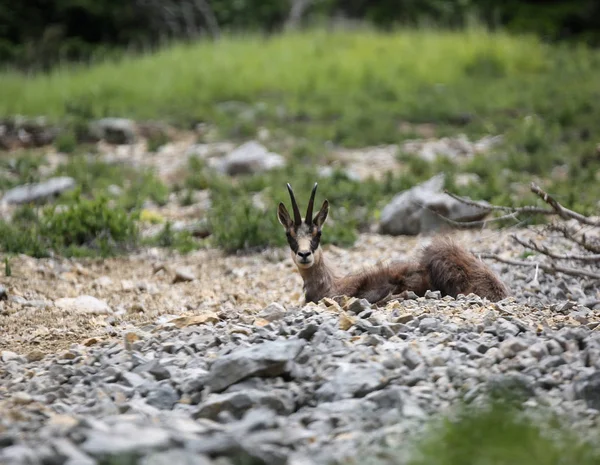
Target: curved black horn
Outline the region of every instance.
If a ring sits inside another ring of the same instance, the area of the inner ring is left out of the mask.
[[[313,210],[315,195],[317,188],[317,183],[315,183],[311,193],[311,196],[308,204],[307,211],[305,219],[306,224],[310,226],[312,225],[313,217]]]
[[[302,221],[301,215],[296,201],[291,187],[289,183],[287,183],[287,189],[288,189],[291,200],[294,216],[294,222],[297,227],[301,225]]]

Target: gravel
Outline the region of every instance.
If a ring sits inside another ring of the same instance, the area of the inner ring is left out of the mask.
[[[553,411],[570,419],[573,428],[587,429],[598,421],[600,381],[600,332],[565,316],[562,322],[552,321],[549,309],[534,309],[509,298],[495,305],[474,296],[434,299],[430,297],[390,303],[384,308],[358,306],[355,300],[303,305],[267,305],[254,325],[245,322],[242,315],[221,321],[181,328],[157,323],[145,329],[147,334],[133,345],[108,341],[89,347],[75,343],[67,351],[46,355],[43,359],[3,351],[0,379],[0,462],[8,464],[99,464],[119,456],[138,464],[196,463],[225,464],[245,456],[267,464],[340,463],[385,444],[407,444],[433,419],[460,399],[478,403],[490,392],[507,391],[532,405],[552,406]],[[599,311],[588,309],[589,319],[598,321]],[[553,323],[540,328],[536,323],[545,319]],[[583,311],[578,304],[569,313]],[[353,324],[342,324],[346,318],[352,318]]]
[[[212,251],[200,251],[183,258],[161,256],[159,252],[92,263],[14,257],[13,276],[4,284],[7,299],[0,302],[0,325],[4,330],[0,350],[0,464],[102,464],[118,457],[129,464],[230,464],[242,457],[266,464],[315,465],[329,463],[362,463],[361,457],[382,448],[394,448],[395,464],[407,463],[411,444],[429,425],[461,400],[477,404],[496,391],[515,395],[529,408],[545,407],[565,418],[584,438],[598,425],[600,404],[600,307],[587,304],[600,298],[592,281],[541,272],[490,263],[513,290],[513,296],[494,304],[473,295],[452,299],[433,292],[378,308],[358,299],[327,299],[318,304],[302,304],[301,282],[285,249],[252,255],[225,258]],[[326,256],[348,271],[374,263],[381,257],[406,258],[427,238],[393,238],[364,234],[350,251],[327,246]],[[505,236],[462,233],[464,245],[480,240],[474,248],[515,256],[518,252]],[[182,269],[195,279],[173,282]]]

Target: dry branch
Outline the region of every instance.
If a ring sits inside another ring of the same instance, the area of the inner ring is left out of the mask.
[[[530,187],[532,192],[537,194],[543,200],[550,205],[555,212],[563,219],[574,219],[583,224],[594,226],[600,226],[600,222],[592,220],[585,216],[564,207],[557,201],[551,196],[534,183],[532,182]]]
[[[520,266],[532,267],[536,266],[548,273],[554,273],[558,272],[573,276],[582,277],[586,277],[596,279],[600,279],[600,273],[597,273],[583,269],[572,268],[554,264],[545,264],[538,262],[530,262],[500,257],[499,255],[490,253],[477,253],[476,255],[482,258],[486,258],[495,260],[499,262],[511,265]]]
[[[553,224],[548,226],[550,229],[563,234],[566,239],[571,241],[588,251],[595,254],[600,254],[600,243],[589,243],[585,235],[580,238],[575,235],[566,225],[562,224]]]
[[[552,215],[556,213],[554,210],[534,206],[516,207],[498,206],[479,202],[464,198],[445,190],[445,193],[455,199],[467,205],[491,211],[506,211],[514,215],[521,213]]]
[[[548,273],[559,273],[584,278],[600,279],[600,272],[592,269],[565,266],[556,262],[563,260],[567,261],[580,262],[584,265],[590,265],[600,263],[600,241],[588,239],[585,234],[575,231],[566,224],[550,224],[548,230],[561,233],[564,238],[584,251],[584,253],[559,253],[552,250],[547,246],[536,242],[531,239],[525,240],[513,234],[512,239],[525,248],[539,253],[545,256],[550,263],[533,262],[504,258],[496,254],[477,254],[483,258],[489,258],[509,265],[518,266],[535,267]],[[446,191],[447,195],[467,205],[491,211],[501,211],[507,213],[499,217],[488,220],[480,220],[468,222],[459,222],[444,218],[448,223],[464,229],[468,228],[483,227],[490,222],[508,219],[518,220],[518,214],[538,214],[556,216],[565,221],[576,221],[583,228],[600,226],[600,221],[593,219],[564,207],[552,196],[532,182],[530,186],[531,191],[551,207],[550,209],[535,206],[513,207],[491,205],[466,199]]]
[[[548,249],[548,247],[541,245],[530,239],[526,241],[520,238],[516,235],[511,235],[512,238],[518,243],[524,247],[538,252],[547,256],[554,259],[561,260],[571,260],[589,262],[600,262],[600,254],[581,255],[573,254],[558,254]]]

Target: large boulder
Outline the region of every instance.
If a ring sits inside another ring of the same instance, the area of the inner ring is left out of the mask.
[[[223,173],[230,175],[249,174],[259,173],[286,166],[286,162],[284,157],[278,154],[270,152],[261,144],[255,141],[249,141],[240,146],[221,159],[211,160],[214,168]]]
[[[405,191],[398,193],[382,210],[379,227],[380,233],[394,235],[415,235],[422,233],[433,232],[449,225],[442,217],[455,221],[471,221],[483,219],[491,211],[486,208],[480,208],[467,205],[443,193],[445,175],[441,173],[423,183]]]
[[[104,140],[109,143],[118,145],[127,144],[131,144],[136,141],[137,127],[135,122],[129,119],[121,118],[108,117],[94,121],[89,124],[89,133],[92,138]]]
[[[34,202],[42,202],[58,196],[62,193],[75,188],[76,182],[72,177],[55,177],[39,183],[32,183],[19,186],[7,191],[2,198],[2,203],[9,204],[24,204]]]

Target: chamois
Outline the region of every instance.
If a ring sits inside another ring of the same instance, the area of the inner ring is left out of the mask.
[[[304,220],[302,217],[292,189],[288,182],[287,187],[291,200],[293,212],[293,220],[282,201],[279,203],[277,215],[285,230],[292,257],[304,282],[305,302],[316,302],[326,297],[346,296],[366,299],[371,303],[381,303],[394,298],[402,298],[409,290],[422,297],[429,290],[455,297],[459,294],[473,293],[491,301],[501,300],[509,295],[509,290],[489,268],[461,247],[448,239],[437,237],[424,249],[417,260],[381,265],[355,273],[343,276],[329,266],[325,259],[320,244],[322,229],[329,212],[329,202],[325,199],[317,215],[313,216],[313,209],[317,184],[313,187]]]

